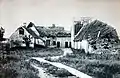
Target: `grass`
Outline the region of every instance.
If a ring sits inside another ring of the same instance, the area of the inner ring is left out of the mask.
[[[63,51],[58,48],[54,49],[53,48],[49,48],[45,49],[47,48],[44,48],[40,49],[42,48],[32,49],[25,49],[21,48],[23,49],[16,49],[18,48],[11,50],[9,55],[4,54],[7,56],[3,59],[1,57],[0,60],[0,78],[38,78],[37,74],[38,72],[39,71],[35,69],[29,64],[31,63],[24,61],[32,57],[44,57],[53,56],[62,55]]]
[[[34,60],[30,60],[30,62],[32,62],[38,65],[40,66],[38,67],[42,67],[45,71],[47,73],[51,74],[55,77],[61,78],[65,77],[63,78],[67,77],[66,78],[69,76],[75,76],[73,75],[66,70],[62,68],[59,68],[48,63],[45,63]]]
[[[73,50],[73,54],[68,54],[65,56],[61,58],[54,60],[53,60],[49,58],[46,60],[57,62],[59,62],[66,65],[74,68],[91,76],[95,78],[118,78],[120,73],[120,54],[85,54],[83,50],[79,50],[71,49]],[[35,49],[15,49],[11,51],[10,50],[10,55],[9,55],[4,59],[0,58],[0,78],[38,78],[37,76],[38,70],[37,70],[30,66],[30,63],[25,61],[26,60],[32,57],[44,57],[59,56],[63,54],[63,51],[61,49],[57,48],[44,48],[40,49],[39,48]],[[46,70],[46,72],[47,72],[54,75],[58,77],[61,76],[63,77],[72,76],[69,72],[64,69],[60,69],[56,67],[49,64],[42,63],[38,64]]]
[[[120,54],[86,54],[81,50],[77,50],[73,49],[73,54],[67,54],[67,56],[65,56],[56,60],[49,59],[49,61],[59,62],[66,65],[74,68],[91,76],[95,78],[113,78],[113,77],[115,78],[115,74],[116,75],[120,74]]]
[[[3,59],[4,58],[1,58],[0,63],[0,78],[34,78],[32,77],[37,78],[38,78],[36,74],[35,75],[36,72],[34,68],[30,67],[29,63],[25,62],[25,61],[20,59],[19,57],[7,56],[7,57]]]

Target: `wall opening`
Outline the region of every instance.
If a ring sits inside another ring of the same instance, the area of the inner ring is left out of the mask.
[[[50,46],[50,40],[46,40],[46,46]]]
[[[68,42],[65,42],[65,48],[68,48]]]
[[[69,42],[69,48],[71,48],[71,42]]]
[[[60,42],[57,42],[57,47],[60,47]]]
[[[56,41],[53,41],[53,45],[56,45]]]

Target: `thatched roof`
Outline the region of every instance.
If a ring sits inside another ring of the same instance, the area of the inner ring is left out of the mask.
[[[41,37],[47,36],[48,37],[70,37],[71,35],[71,33],[64,30],[60,31],[62,30],[55,30],[48,28],[47,28],[43,26],[36,26],[36,28],[38,31]]]
[[[112,27],[103,22],[99,21],[100,20],[96,20],[82,27],[79,31],[75,37],[74,41],[81,41],[81,40],[90,38],[91,40],[96,41],[96,39],[107,38],[111,38],[118,39],[118,36],[116,30]]]

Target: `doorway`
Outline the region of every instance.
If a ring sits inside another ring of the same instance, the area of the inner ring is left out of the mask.
[[[71,48],[71,42],[69,42],[69,48]]]
[[[57,42],[57,47],[60,47],[60,42]]]
[[[46,46],[50,46],[50,40],[46,40]]]
[[[53,45],[56,45],[56,41],[53,41]]]
[[[65,48],[68,48],[68,42],[65,42]]]

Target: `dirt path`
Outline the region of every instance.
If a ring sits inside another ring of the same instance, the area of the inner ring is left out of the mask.
[[[77,77],[82,78],[93,78],[89,76],[88,75],[81,72],[75,69],[60,63],[55,62],[51,62],[44,59],[45,58],[35,57],[30,58],[36,60],[37,60],[37,61],[50,64],[59,68],[62,68],[66,70]],[[39,70],[39,72],[38,76],[41,78],[57,78],[55,77],[54,77],[51,75],[46,74],[44,70],[36,65],[32,64],[33,67]],[[62,51],[64,51],[64,54],[60,56],[54,56],[50,58],[52,59],[57,59],[61,57],[66,56],[68,54],[73,53],[71,49],[69,48],[62,48]]]
[[[76,77],[83,78],[93,78],[89,76],[88,75],[81,72],[75,69],[60,63],[55,62],[51,62],[43,59],[44,58],[34,57],[30,59],[34,59],[40,62],[42,62],[50,64],[59,68],[63,68],[70,72],[72,74],[76,76]]]

